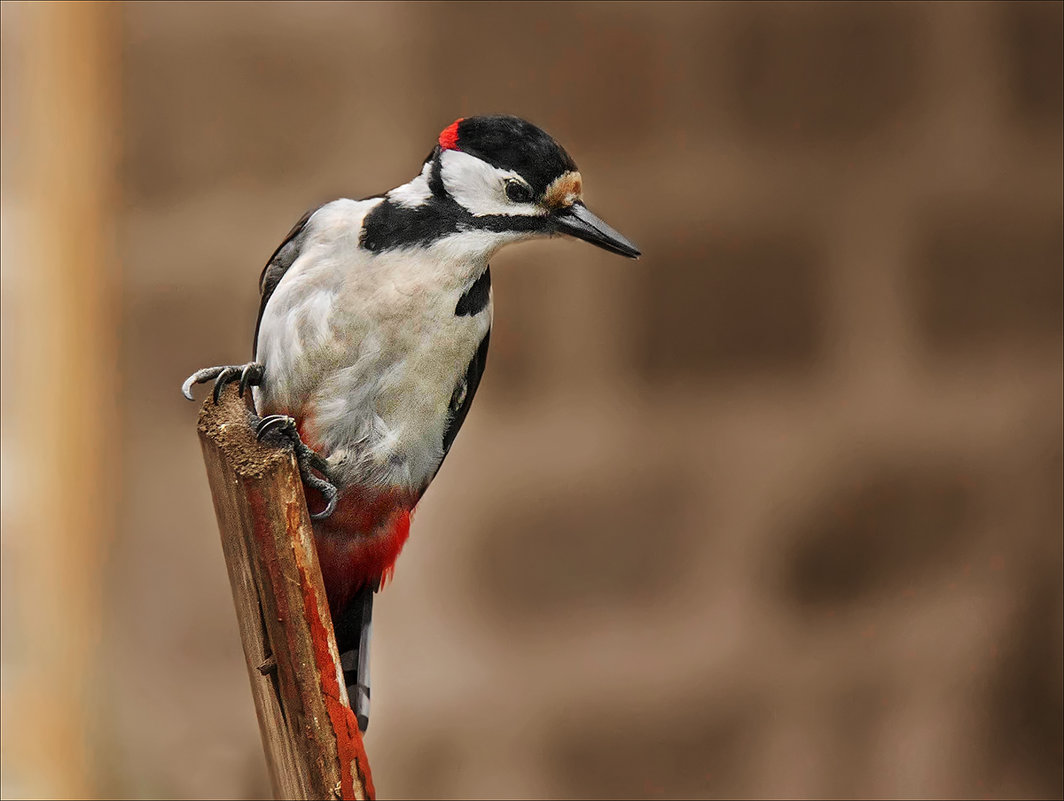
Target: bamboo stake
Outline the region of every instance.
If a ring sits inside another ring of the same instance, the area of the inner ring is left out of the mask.
[[[303,490],[292,450],[263,444],[255,438],[247,405],[230,385],[216,407],[208,396],[201,411],[198,429],[233,594],[249,676],[275,797],[289,799],[373,799],[374,793],[368,762],[354,713],[350,710]]]
[[[5,109],[4,266],[4,550],[5,570],[3,714],[0,736],[5,788],[28,797],[86,798],[99,792],[96,764],[98,716],[107,550],[116,528],[122,453],[120,349],[116,321],[121,320],[121,275],[115,243],[118,196],[122,22],[120,6],[97,3],[3,4],[4,34],[20,40],[3,68],[13,90],[10,111]]]

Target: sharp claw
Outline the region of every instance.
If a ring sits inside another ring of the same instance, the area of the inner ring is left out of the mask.
[[[239,372],[237,368],[233,367],[227,367],[220,372],[215,381],[213,392],[213,399],[215,406],[219,403],[221,394],[225,387]]]
[[[262,419],[259,423],[256,430],[256,438],[261,439],[268,433],[276,428],[281,428],[288,425],[294,425],[293,418],[283,415],[270,415]]]
[[[196,374],[194,373],[186,379],[181,388],[182,393],[187,400],[194,401],[194,397],[191,392],[191,388],[196,382]]]
[[[253,384],[257,384],[261,381],[262,373],[261,366],[256,363],[252,363],[245,366],[241,374],[239,386],[239,393],[242,398],[248,386]]]
[[[232,382],[238,374],[241,380],[240,393],[242,397],[248,385],[258,385],[261,381],[264,374],[264,368],[261,363],[253,362],[245,365],[223,366],[204,368],[197,371],[188,377],[181,387],[182,394],[189,400],[194,400],[192,389],[195,384],[216,380],[213,395],[214,404],[218,404],[221,393],[226,385]]]
[[[189,400],[195,400],[190,390],[194,384],[201,383],[216,378],[221,372],[225,368],[215,367],[200,369],[188,377],[182,385],[182,394]]]
[[[321,520],[330,516],[336,508],[338,497],[338,492],[335,486],[328,482],[314,477],[314,481],[313,486],[320,491],[327,500],[326,508],[318,513],[313,513],[309,516],[314,520]]]

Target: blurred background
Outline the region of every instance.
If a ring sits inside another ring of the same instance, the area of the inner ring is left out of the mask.
[[[441,129],[458,116],[508,111],[553,133],[581,165],[589,205],[644,249],[632,263],[574,241],[549,241],[505,250],[493,261],[496,321],[486,379],[449,460],[420,507],[394,582],[377,602],[372,723],[366,743],[380,797],[1058,797],[1064,794],[1062,538],[1062,3],[564,4],[3,4],[2,8],[2,789],[4,797],[255,798],[270,792],[224,564],[195,429],[197,410],[177,389],[194,368],[249,359],[261,266],[303,210],[336,197],[373,195],[412,178]]]

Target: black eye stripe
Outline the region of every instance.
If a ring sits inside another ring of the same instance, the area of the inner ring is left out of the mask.
[[[532,194],[529,188],[523,184],[515,180],[511,180],[507,182],[505,190],[509,200],[516,203],[529,203],[532,199]]]

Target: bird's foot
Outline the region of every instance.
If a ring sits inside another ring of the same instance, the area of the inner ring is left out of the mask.
[[[239,390],[241,397],[249,386],[257,386],[261,384],[265,371],[262,363],[252,362],[242,365],[220,366],[201,369],[189,376],[182,385],[182,393],[189,400],[194,400],[192,393],[192,387],[196,384],[214,381],[213,396],[213,401],[217,405],[225,386],[239,379]]]
[[[286,415],[274,414],[261,418],[257,426],[256,435],[260,440],[272,432],[282,436],[290,441],[294,449],[302,480],[305,484],[321,493],[326,502],[325,509],[318,513],[310,515],[312,519],[319,520],[329,517],[337,506],[338,490],[328,479],[328,464],[324,458],[305,444],[300,437],[295,419]],[[327,478],[320,478],[312,471],[317,471]]]

